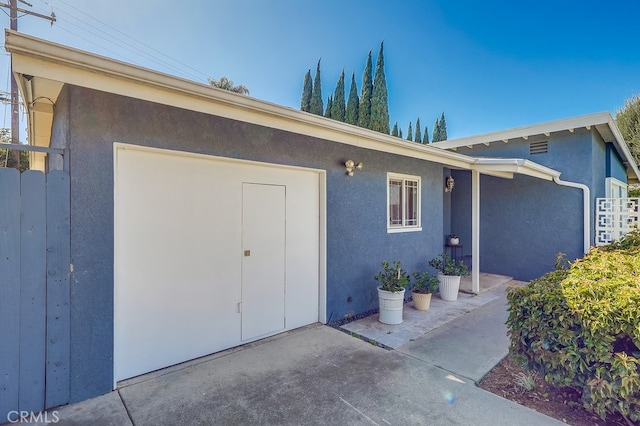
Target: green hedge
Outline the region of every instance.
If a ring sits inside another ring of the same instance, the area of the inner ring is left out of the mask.
[[[596,248],[583,258],[533,281],[524,287],[512,288],[508,291],[509,316],[510,353],[527,368],[541,372],[546,380],[554,385],[574,387],[582,393],[583,406],[605,420],[607,413],[619,413],[634,422],[640,421],[640,327],[640,232],[634,231],[618,242],[602,248]]]

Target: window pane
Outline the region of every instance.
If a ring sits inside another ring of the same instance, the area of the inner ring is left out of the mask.
[[[406,204],[405,213],[406,211],[405,226],[418,226],[418,185],[417,181],[410,181],[405,181]]]
[[[402,180],[389,179],[389,220],[391,226],[402,226]]]

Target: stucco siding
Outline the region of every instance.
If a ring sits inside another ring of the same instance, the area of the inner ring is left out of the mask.
[[[107,392],[112,387],[114,246],[113,223],[113,142],[119,142],[212,155],[326,170],[327,230],[327,317],[330,322],[350,314],[358,314],[377,307],[376,282],[373,278],[383,260],[401,260],[408,271],[426,268],[427,260],[442,252],[443,212],[442,165],[363,149],[161,105],[67,85],[59,98],[53,131],[56,147],[69,143],[71,164],[72,296],[71,399],[77,401]],[[387,171],[420,176],[422,183],[422,232],[387,234],[386,229],[386,197]],[[348,158],[364,164],[364,168],[351,177],[346,176],[343,164]]]
[[[626,168],[623,163],[622,159],[619,154],[615,149],[613,143],[606,143],[606,164],[605,177],[612,177],[622,182],[627,183],[627,177]]]
[[[520,279],[532,279],[553,269],[556,254],[563,251],[571,260],[582,256],[583,228],[583,213],[582,190],[562,187],[554,183],[523,176],[515,176],[513,180],[481,176],[481,271],[501,273]],[[605,145],[601,139],[597,141],[597,132],[583,128],[551,135],[548,139],[547,153],[530,154],[530,141],[493,142],[490,146],[476,145],[472,148],[458,148],[459,153],[481,157],[506,157],[527,159],[561,172],[561,180],[585,184],[591,189],[591,230],[595,229],[593,213],[596,198],[604,194]],[[466,172],[457,172],[454,204],[460,205],[461,209],[452,208],[452,231],[460,233],[466,257],[471,255],[471,200],[466,188],[470,188],[470,174]],[[505,253],[509,253],[509,261],[505,262]],[[595,239],[591,231],[591,244]]]
[[[472,148],[464,147],[458,148],[457,152],[471,156],[484,157],[515,158],[527,159],[544,166],[560,171],[562,179],[591,185],[592,181],[590,167],[593,163],[593,153],[591,144],[584,141],[592,141],[592,132],[585,129],[576,129],[574,133],[566,132],[555,134],[548,138],[548,153],[536,154],[530,154],[530,141],[519,140],[506,142],[493,142],[490,146],[476,145]]]
[[[512,179],[504,179],[482,175],[480,180],[481,184],[480,223],[480,271],[506,275],[522,280],[531,280],[553,269],[557,253],[563,252],[572,260],[582,255],[582,191],[571,188],[561,187],[553,183],[525,176],[516,176]],[[471,177],[470,172],[456,172],[456,186],[454,190],[452,206],[452,231],[459,234],[464,248],[465,259],[475,268],[478,262],[471,258]]]

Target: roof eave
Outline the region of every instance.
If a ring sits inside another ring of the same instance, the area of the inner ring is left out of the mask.
[[[466,146],[471,147],[475,145],[499,142],[507,143],[512,140],[529,138],[541,135],[548,137],[553,133],[567,131],[573,132],[575,129],[584,128],[590,129],[594,126],[605,141],[613,143],[618,151],[623,157],[624,164],[627,168],[628,183],[640,183],[640,171],[612,115],[608,112],[601,112],[592,114],[566,119],[526,126],[511,129],[433,143],[433,146],[444,149],[453,149]],[[613,136],[613,140],[609,140],[609,133]]]
[[[611,114],[607,112],[601,112],[588,115],[525,126],[499,131],[466,137],[442,141],[434,143],[433,145],[440,148],[447,149],[501,141],[506,142],[515,139],[526,138],[537,135],[550,135],[551,133],[576,129],[586,127],[609,123],[611,119]]]
[[[490,174],[498,172],[509,174],[516,174],[525,175],[545,180],[551,181],[560,176],[560,172],[525,159],[482,158],[476,158],[472,169],[480,171],[481,173]]]
[[[420,144],[334,120],[307,113],[176,77],[82,51],[9,30],[5,30],[5,49],[11,53],[14,73],[29,78],[41,78],[80,86],[209,114],[332,141],[348,145],[436,162],[447,166],[468,169],[473,162],[473,158],[427,145]]]

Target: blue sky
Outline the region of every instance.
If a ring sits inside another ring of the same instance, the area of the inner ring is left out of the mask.
[[[438,0],[341,0],[308,1],[304,0],[186,0],[178,2],[166,0],[30,0],[33,11],[47,15],[54,11],[59,20],[52,26],[44,20],[28,16],[19,18],[18,28],[24,33],[203,83],[209,76],[217,79],[223,75],[250,88],[250,96],[299,110],[304,73],[310,68],[313,74],[321,57],[322,92],[325,104],[344,68],[347,78],[347,89],[353,71],[360,91],[367,53],[373,51],[374,66],[381,41],[384,41],[385,71],[389,93],[390,125],[397,121],[405,134],[410,120],[414,126],[417,116],[431,131],[436,118],[446,112],[449,139],[603,111],[614,113],[634,94],[640,94],[640,2],[633,0],[592,1],[542,0],[526,2],[499,0],[474,1]],[[6,28],[10,18],[4,15]]]

